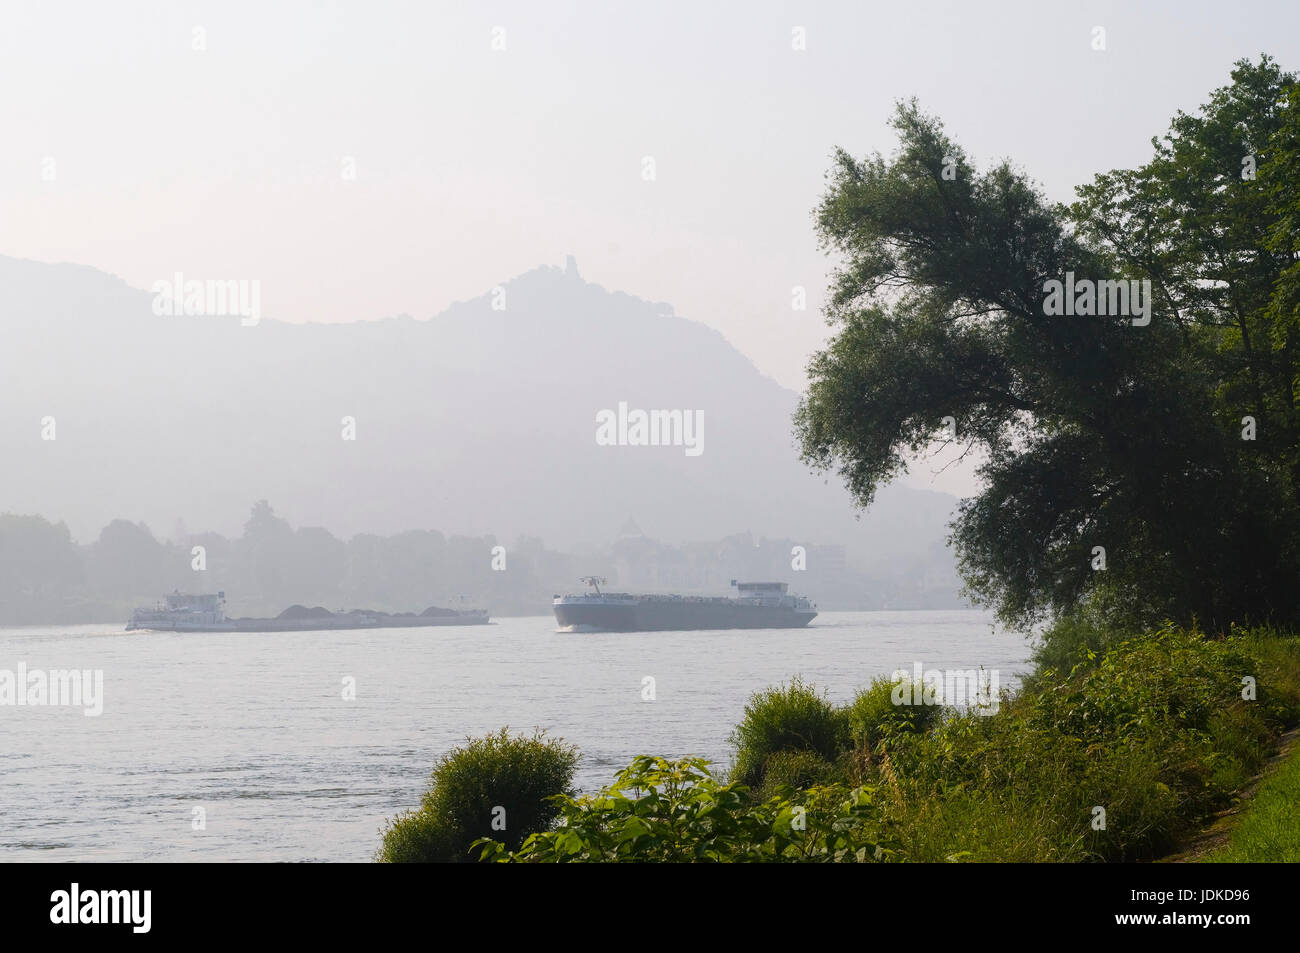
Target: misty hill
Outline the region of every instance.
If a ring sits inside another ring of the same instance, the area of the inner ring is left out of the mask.
[[[789,421],[798,397],[763,375],[714,329],[674,315],[669,306],[606,290],[579,277],[576,266],[543,266],[504,283],[504,311],[500,292],[457,304],[430,320],[400,317],[343,324],[290,324],[267,319],[245,327],[237,316],[157,316],[152,294],[88,267],[0,258],[0,444],[4,449],[0,512],[37,513],[66,523],[76,539],[90,540],[113,518],[143,521],[164,536],[182,518],[189,530],[238,531],[253,499],[267,498],[292,523],[325,527],[340,536],[434,528],[449,534],[539,537],[555,549],[595,549],[631,517],[646,535],[675,543],[747,532],[817,544],[843,544],[854,563],[870,573],[937,557],[954,499],[943,494],[891,487],[859,522],[843,489],[809,473],[798,460]],[[621,402],[632,408],[702,411],[704,453],[689,457],[680,446],[598,446],[596,414]],[[356,441],[340,438],[345,415],[356,420]],[[40,439],[45,417],[55,418],[56,440]]]

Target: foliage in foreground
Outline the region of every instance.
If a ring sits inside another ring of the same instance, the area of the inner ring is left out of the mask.
[[[1150,634],[1116,642],[1100,655],[1086,650],[1070,669],[1039,671],[1031,687],[1003,698],[999,712],[989,715],[952,711],[901,712],[882,703],[888,683],[876,683],[842,711],[826,706],[853,730],[835,736],[841,749],[814,751],[806,731],[814,689],[801,683],[756,694],[745,714],[763,730],[737,729],[738,744],[786,737],[785,747],[764,750],[765,774],[782,754],[817,766],[816,783],[800,787],[767,777],[761,790],[715,778],[702,761],[640,757],[599,795],[555,798],[562,824],[528,837],[517,852],[485,839],[476,844],[484,860],[528,862],[619,861],[1066,861],[1129,860],[1157,856],[1228,799],[1265,762],[1279,727],[1300,721],[1300,640],[1265,630],[1237,631],[1221,640],[1169,626]],[[780,711],[790,715],[793,724],[782,726]],[[817,714],[814,726],[834,722]]]
[[[795,804],[789,794],[759,801],[750,797],[747,785],[723,783],[712,776],[704,759],[687,758],[675,761],[640,755],[617,777],[613,785],[597,795],[559,799],[563,818],[562,827],[530,837],[520,852],[510,855],[499,842],[485,839],[479,842],[483,859],[543,862],[656,862],[868,860],[886,859],[892,853],[888,845],[872,839],[870,792],[863,788],[848,793],[834,787],[805,790]]]
[[[376,859],[383,863],[462,862],[470,860],[469,847],[481,838],[492,838],[508,849],[518,849],[527,836],[550,827],[560,814],[554,796],[569,793],[578,759],[577,749],[538,732],[530,737],[510,735],[506,727],[497,733],[471,740],[445,755],[433,768],[430,786],[419,809],[398,816],[387,826]]]

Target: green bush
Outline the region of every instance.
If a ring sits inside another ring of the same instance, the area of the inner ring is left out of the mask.
[[[820,785],[831,784],[839,780],[839,773],[836,766],[817,752],[805,750],[788,751],[784,750],[772,753],[763,765],[763,784],[758,793],[761,798],[775,796],[784,789],[806,790]]]
[[[1168,627],[1138,638],[1111,637],[1105,652],[1073,671],[1046,670],[992,716],[955,715],[929,735],[899,735],[889,749],[888,782],[880,787],[881,816],[898,830],[900,855],[917,860],[941,860],[955,852],[977,860],[1130,860],[1154,856],[1169,849],[1201,819],[1229,802],[1234,791],[1261,766],[1279,725],[1266,705],[1241,699],[1242,679],[1260,671],[1247,640],[1208,639],[1198,633]],[[1105,828],[1093,827],[1096,808],[1105,809]],[[1294,684],[1279,674],[1277,694]]]
[[[788,686],[780,686],[755,693],[745,707],[743,718],[729,739],[736,751],[731,780],[756,789],[762,786],[765,767],[770,757],[777,752],[809,751],[832,763],[847,746],[847,723],[843,714],[812,686],[795,677]]]
[[[1258,626],[1253,628],[1233,627],[1233,635],[1240,639],[1244,651],[1258,662],[1258,700],[1271,716],[1288,728],[1300,724],[1300,636],[1286,635],[1271,627]]]
[[[1031,655],[1035,670],[1028,683],[1039,673],[1050,669],[1066,675],[1077,665],[1090,663],[1102,654],[1122,628],[1109,621],[1100,606],[1100,596],[1058,618],[1039,634]]]
[[[380,862],[397,863],[453,862],[460,859],[451,827],[430,810],[422,808],[401,813],[389,823],[383,834],[382,843],[375,859]]]
[[[618,776],[612,785],[596,795],[559,799],[564,821],[560,827],[530,837],[518,852],[508,852],[499,842],[485,839],[477,843],[482,859],[506,862],[759,862],[874,861],[894,859],[892,846],[874,821],[870,791],[831,786],[815,788],[792,797],[755,800],[742,784],[723,784],[712,776],[704,759],[667,760],[642,755]]]
[[[855,747],[871,749],[901,733],[924,733],[940,722],[943,708],[937,704],[925,704],[925,686],[919,682],[908,685],[907,681],[891,677],[878,677],[865,689],[859,692],[845,710],[851,740]],[[909,703],[899,704],[900,694],[895,687],[905,690],[900,695]]]
[[[508,850],[518,849],[529,835],[545,830],[559,817],[559,808],[552,798],[569,793],[578,758],[577,749],[537,732],[531,737],[511,736],[505,727],[497,733],[471,740],[445,755],[433,768],[430,786],[419,809],[396,817],[386,829],[376,859],[382,862],[459,862],[468,860],[470,846],[482,837],[497,840]]]

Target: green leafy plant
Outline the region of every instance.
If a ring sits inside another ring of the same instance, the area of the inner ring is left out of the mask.
[[[927,704],[927,688],[923,683],[889,677],[873,679],[869,687],[859,692],[847,707],[846,714],[851,738],[855,746],[871,748],[902,733],[924,733],[941,722],[943,707],[938,704]],[[900,697],[906,703],[899,703]]]
[[[753,788],[760,788],[764,781],[764,772],[771,756],[779,752],[805,751],[814,753],[825,761],[833,762],[847,746],[848,730],[844,715],[812,686],[795,676],[788,685],[778,686],[755,693],[745,707],[744,716],[729,739],[737,751],[731,779]]]
[[[724,784],[713,777],[705,760],[689,758],[674,761],[642,755],[617,776],[614,784],[594,796],[556,798],[563,818],[558,828],[531,836],[518,852],[510,852],[498,841],[483,839],[477,843],[482,859],[515,862],[769,862],[874,861],[894,859],[892,846],[877,826],[869,788],[816,787],[804,792],[787,792],[762,801],[752,798],[744,784]]]
[[[430,786],[419,809],[398,816],[387,827],[376,859],[382,862],[461,862],[469,860],[469,847],[482,837],[490,838],[507,849],[517,849],[528,836],[548,828],[560,815],[554,796],[569,793],[578,759],[577,749],[537,732],[531,737],[510,735],[506,727],[498,732],[472,740],[445,755],[433,768]]]

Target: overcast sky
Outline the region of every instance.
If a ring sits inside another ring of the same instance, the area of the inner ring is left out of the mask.
[[[347,321],[407,313],[424,318],[543,262],[559,264],[572,253],[588,281],[673,305],[678,314],[716,327],[766,374],[801,389],[805,361],[829,333],[819,312],[829,264],[817,247],[811,219],[835,145],[860,155],[895,146],[886,122],[897,99],[916,95],[980,164],[1009,155],[1062,201],[1095,172],[1142,162],[1176,110],[1200,106],[1240,57],[1269,52],[1287,68],[1300,68],[1300,3],[924,3],[631,3],[223,2],[7,4],[0,33],[0,109],[6,146],[0,153],[0,254],[93,265],[144,289],[179,270],[188,277],[260,279],[264,315],[290,321]],[[965,476],[950,473],[935,483],[925,471],[911,482],[961,490]],[[808,288],[808,310],[790,307],[795,285]],[[1105,28],[1105,52],[1092,49],[1096,26]],[[806,50],[792,49],[794,28],[804,30]],[[654,158],[654,181],[644,178],[646,156]]]

